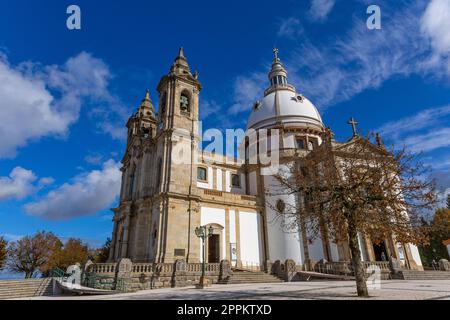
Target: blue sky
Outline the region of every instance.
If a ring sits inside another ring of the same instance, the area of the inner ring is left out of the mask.
[[[245,1],[192,1],[174,2],[129,0],[125,1],[29,1],[17,0],[0,2],[0,234],[11,240],[41,230],[53,231],[62,238],[79,237],[93,245],[101,245],[110,234],[112,228],[110,208],[116,206],[120,183],[120,162],[125,144],[125,121],[135,110],[149,87],[153,101],[157,101],[156,86],[161,76],[167,73],[179,47],[183,46],[191,68],[199,71],[202,84],[200,111],[204,128],[227,128],[244,127],[253,103],[260,98],[268,82],[267,77],[274,45],[280,49],[280,56],[289,72],[289,81],[318,107],[326,125],[333,129],[338,140],[346,140],[352,133],[346,122],[352,116],[358,119],[361,132],[380,131],[387,144],[405,145],[414,151],[424,151],[424,160],[434,168],[442,197],[450,192],[450,2],[446,0],[363,1],[359,0]],[[70,31],[66,28],[66,7],[76,3],[82,12],[82,30]],[[382,15],[382,30],[370,30],[366,28],[367,8],[371,4],[380,5]]]

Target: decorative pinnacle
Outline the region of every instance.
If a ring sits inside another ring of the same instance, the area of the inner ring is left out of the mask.
[[[184,55],[184,52],[183,47],[180,47],[179,49],[178,58],[186,59]]]
[[[382,139],[380,133],[376,133],[376,142],[378,146],[379,147],[383,147],[383,144]]]

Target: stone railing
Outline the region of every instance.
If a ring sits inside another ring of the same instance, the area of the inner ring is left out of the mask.
[[[154,271],[154,267],[153,269],[154,264],[150,263],[134,263],[132,267],[132,273],[140,273],[138,274],[147,273],[153,273]]]
[[[124,291],[131,291],[143,289],[149,289],[165,287],[179,287],[197,284],[202,272],[202,263],[187,263],[183,260],[178,260],[173,263],[134,263],[128,259],[123,259],[117,263],[107,263],[95,264],[89,261],[85,268],[85,275],[91,278],[95,277],[108,280],[109,289]],[[205,272],[207,276],[213,283],[217,283],[221,277],[227,277],[231,272],[230,263],[225,260],[220,263],[209,263],[205,264]]]
[[[353,275],[354,271],[353,264],[348,261],[341,261],[337,262],[318,262],[315,266],[315,271],[321,273],[340,275]],[[364,270],[368,270],[372,267],[378,267],[382,273],[391,273],[390,263],[387,261],[364,261],[362,262]]]
[[[220,263],[209,263],[205,264],[205,272],[210,273],[217,273],[217,275],[220,271]],[[187,266],[186,271],[189,272],[202,272],[202,263],[188,263]]]
[[[353,267],[351,262],[343,261],[339,261],[341,262],[320,262],[315,265],[314,271],[321,273],[329,274],[342,275],[349,275],[353,273]]]
[[[374,266],[378,267],[383,272],[389,272],[391,271],[390,267],[390,263],[387,261],[377,261],[375,262],[363,262],[363,265],[366,270],[371,267]]]
[[[108,274],[115,273],[116,269],[116,263],[99,263],[95,264],[91,264],[88,266],[86,271],[90,273],[101,274]]]

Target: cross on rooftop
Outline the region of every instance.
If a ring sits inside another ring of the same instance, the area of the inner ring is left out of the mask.
[[[351,125],[352,125],[353,135],[354,137],[358,136],[357,131],[356,125],[359,123],[352,117],[347,123]]]

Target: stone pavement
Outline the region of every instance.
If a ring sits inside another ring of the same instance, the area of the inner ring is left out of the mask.
[[[302,282],[259,284],[217,285],[207,289],[199,290],[192,287],[182,288],[173,288],[143,291],[132,293],[103,296],[59,297],[44,297],[28,298],[34,300],[41,300],[45,299],[54,300],[125,300],[240,300],[279,300],[351,300],[356,299],[356,290],[354,281],[317,281],[315,282]],[[430,299],[443,300],[450,300],[450,280],[432,281],[428,280],[420,281],[391,280],[381,282],[381,290],[370,291],[371,299],[376,300],[426,300]]]

